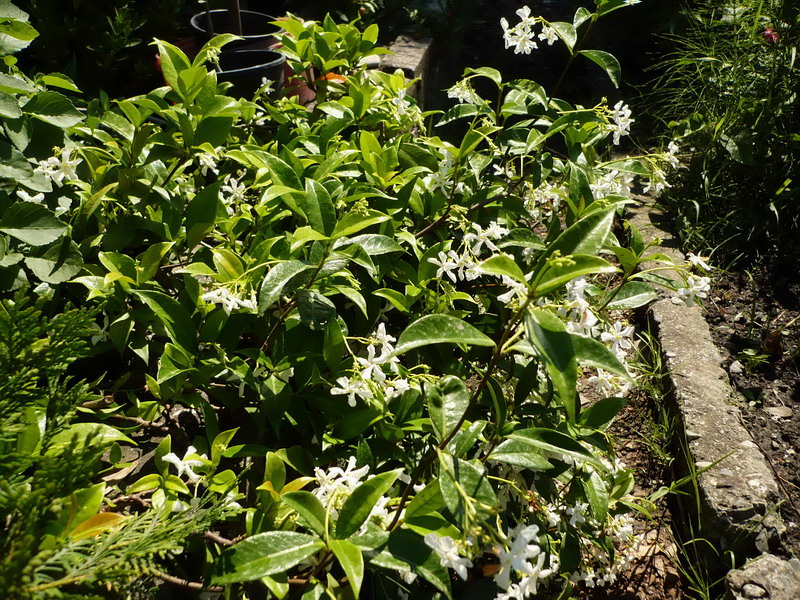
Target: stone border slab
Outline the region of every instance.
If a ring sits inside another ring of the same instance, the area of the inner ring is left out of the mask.
[[[423,38],[418,40],[405,35],[399,35],[388,48],[393,54],[381,55],[381,71],[393,72],[398,69],[402,71],[407,79],[420,79],[411,88],[409,92],[417,101],[420,107],[425,110],[427,95],[426,80],[430,79],[428,72],[431,64],[431,48],[434,41],[430,38]]]
[[[670,298],[663,298],[648,307],[647,315],[659,342],[672,394],[672,407],[678,418],[685,444],[684,471],[688,473],[706,469],[698,478],[701,513],[698,517],[702,528],[698,535],[713,542],[721,550],[736,550],[738,559],[778,549],[785,527],[776,509],[779,498],[779,488],[771,467],[743,424],[727,374],[722,367],[722,359],[711,337],[710,330],[699,306],[689,307]],[[651,251],[669,255],[679,265],[686,261],[671,235],[659,226],[662,215],[652,199],[639,197],[643,205],[632,210],[631,221],[641,232],[646,242],[661,240]],[[679,277],[673,270],[660,273],[675,280]],[[800,594],[774,597],[787,598],[800,599]],[[731,571],[731,586],[737,576]]]
[[[732,571],[725,577],[728,590],[724,600],[800,600],[800,560],[795,558],[787,561],[772,555],[765,555],[748,563],[744,568]]]

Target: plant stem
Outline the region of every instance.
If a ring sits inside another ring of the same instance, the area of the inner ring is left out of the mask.
[[[593,27],[595,23],[596,16],[593,17],[582,38],[572,51],[568,60],[555,86],[552,96],[556,96],[557,95],[574,60],[588,39]]]

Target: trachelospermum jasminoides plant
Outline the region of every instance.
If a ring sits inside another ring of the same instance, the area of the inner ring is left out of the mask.
[[[417,591],[450,597],[481,578],[497,598],[530,597],[611,582],[636,548],[628,514],[633,481],[604,432],[624,403],[621,395],[633,380],[626,361],[632,332],[622,313],[656,297],[647,284],[659,275],[641,264],[659,260],[632,225],[616,236],[611,228],[635,185],[662,181],[663,154],[612,160],[606,154],[628,131],[633,117],[624,103],[583,108],[551,96],[532,80],[505,81],[496,69],[471,69],[456,86],[462,102],[443,114],[420,113],[401,74],[366,72],[360,61],[374,49],[375,31],[300,21],[286,26],[294,71],[304,74],[311,63],[333,73],[311,107],[292,94],[235,101],[204,65],[227,38],[214,39],[193,61],[168,43],[157,42],[167,87],[114,103],[102,98],[87,105],[85,122],[70,129],[64,166],[42,167],[45,177],[61,178],[73,201],[56,219],[80,256],[80,271],[33,292],[50,298],[54,310],[68,299],[100,309],[91,356],[81,367],[95,375],[104,401],[83,408],[81,418],[125,433],[109,455],[111,476],[95,512],[184,515],[212,497],[226,516],[202,536],[187,540],[187,555],[170,557],[154,575],[171,583],[242,597],[267,593],[273,596],[391,597]],[[469,120],[461,141],[418,134],[427,116]],[[577,15],[573,29],[627,3],[614,0]],[[477,76],[493,82],[497,96],[485,100],[470,85]],[[137,443],[143,451],[135,466],[122,462],[120,447]],[[11,208],[32,203],[22,195],[37,192],[22,181]],[[123,525],[113,524],[96,535],[118,533]],[[550,23],[562,39],[571,29]]]

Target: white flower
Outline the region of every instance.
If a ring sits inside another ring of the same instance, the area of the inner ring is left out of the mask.
[[[602,369],[598,368],[597,370],[597,374],[589,377],[588,382],[595,384],[598,393],[604,396],[609,396],[614,392],[615,388],[613,376]]]
[[[348,395],[348,404],[354,408],[357,404],[355,397],[358,396],[366,400],[372,398],[372,394],[365,382],[361,380],[353,380],[344,376],[336,379],[338,387],[334,387],[329,391],[333,395]]]
[[[520,17],[521,21],[517,27],[521,27],[531,29],[536,23],[536,17],[531,17],[531,9],[526,5],[516,11],[516,14]]]
[[[460,556],[454,540],[448,536],[441,537],[434,533],[427,533],[424,538],[425,544],[434,550],[440,559],[440,564],[445,567],[454,569],[459,576],[465,581],[468,579],[468,569],[473,567],[473,563],[468,559]]]
[[[679,151],[679,147],[674,141],[670,141],[668,145],[667,152],[664,156],[665,161],[669,164],[674,168],[680,167],[680,161],[676,156]]]
[[[630,132],[630,126],[635,120],[631,118],[632,112],[628,106],[621,101],[620,101],[614,106],[611,118],[614,122],[611,126],[611,130],[613,133],[613,143],[617,146],[620,142],[621,136],[627,136]]]
[[[54,212],[55,215],[58,216],[65,213],[71,209],[72,205],[72,199],[65,197],[60,197],[57,201],[57,206]]]
[[[447,93],[448,98],[456,99],[460,103],[473,103],[477,100],[479,100],[470,85],[469,80],[462,80],[449,89]]]
[[[512,573],[529,574],[536,570],[529,560],[540,556],[543,562],[544,556],[539,545],[530,542],[536,539],[539,533],[539,528],[535,524],[522,528],[518,527],[508,533],[513,540],[508,551],[501,547],[495,548],[501,566],[495,577],[496,583],[502,588],[508,590]]]
[[[615,322],[611,331],[605,331],[601,333],[601,340],[605,343],[612,343],[611,350],[616,354],[623,354],[622,351],[632,348],[632,344],[628,339],[633,333],[634,329],[632,326],[624,327],[621,322]]]
[[[548,44],[552,46],[554,42],[558,41],[558,36],[555,29],[548,25],[544,25],[542,31],[538,36],[538,39],[545,41],[546,40]]]
[[[221,304],[224,311],[228,314],[237,309],[244,309],[248,312],[253,313],[257,311],[257,302],[253,293],[250,298],[240,298],[234,294],[226,287],[220,287],[207,292],[201,296],[201,300],[208,303],[217,304]]]
[[[229,175],[225,178],[225,182],[221,189],[223,193],[223,201],[228,208],[229,214],[232,214],[232,205],[239,201],[244,200],[247,190],[247,186],[231,175]]]
[[[689,262],[695,267],[698,267],[704,271],[709,272],[715,268],[709,265],[705,262],[710,257],[704,257],[698,256],[693,253],[689,252],[686,257]]]
[[[206,176],[210,170],[215,175],[220,173],[214,156],[206,152],[195,155],[202,175]]]
[[[312,492],[326,507],[331,506],[331,513],[334,518],[338,515],[337,509],[341,507],[344,502],[361,482],[362,478],[366,476],[369,471],[369,466],[365,465],[360,468],[356,468],[356,458],[351,456],[348,460],[345,470],[339,467],[332,467],[326,471],[319,468],[314,468],[314,474],[319,487]]]
[[[686,281],[685,287],[681,288],[676,291],[676,296],[684,302],[688,306],[692,306],[696,298],[706,299],[710,289],[710,277],[698,277],[694,275],[688,275]]]
[[[26,191],[22,189],[18,189],[15,194],[23,201],[35,203],[39,204],[43,201],[45,197],[44,193],[39,193],[32,196]]]
[[[273,86],[275,82],[265,77],[262,77],[261,83],[260,94],[270,94],[274,92]]]
[[[577,527],[578,524],[585,523],[586,519],[584,515],[588,507],[588,503],[577,503],[574,507],[566,508],[565,514],[570,517],[569,522],[572,527]]]
[[[451,249],[447,255],[442,251],[438,251],[438,258],[428,258],[428,262],[432,263],[438,267],[436,274],[436,278],[441,278],[445,274],[454,284],[457,280],[457,275],[454,271],[459,267],[459,263],[460,257]]]
[[[474,242],[472,245],[472,250],[475,255],[479,254],[484,244],[494,252],[499,252],[499,248],[492,241],[500,239],[508,234],[509,230],[499,225],[496,221],[492,221],[485,231],[479,223],[473,223],[474,232],[467,233],[464,237],[464,242],[469,243]]]
[[[409,107],[410,109],[411,103],[405,98],[407,90],[403,88],[397,91],[398,96],[390,100],[397,110],[398,114],[402,116],[406,114]]]
[[[390,353],[394,350],[392,343],[396,341],[396,338],[386,333],[386,328],[384,323],[380,323],[375,333],[373,333],[371,337],[380,345],[383,353]]]
[[[178,471],[178,477],[182,477],[185,473],[190,483],[195,483],[199,482],[202,476],[194,472],[194,467],[199,467],[205,465],[204,460],[208,460],[206,454],[198,456],[194,446],[189,446],[182,460],[175,453],[171,452],[165,455],[162,460],[174,465]],[[198,458],[190,458],[195,455]]]
[[[77,166],[82,162],[80,158],[70,160],[71,151],[64,149],[61,153],[60,157],[51,157],[40,162],[36,170],[43,173],[54,183],[59,187],[63,185],[64,180],[71,181],[79,179],[76,170]]]

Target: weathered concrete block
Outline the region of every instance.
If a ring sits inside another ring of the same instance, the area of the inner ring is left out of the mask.
[[[777,547],[785,528],[775,508],[779,495],[778,485],[768,463],[741,422],[738,408],[732,403],[733,391],[721,366],[721,357],[712,340],[709,328],[699,308],[676,304],[669,300],[660,300],[653,304],[648,312],[659,339],[676,410],[685,433],[688,458],[696,471],[721,461],[699,477],[699,490],[704,509],[701,535],[716,542],[720,548],[750,551],[754,547],[763,552]]]
[[[787,561],[773,555],[766,554],[746,564],[742,569],[730,571],[726,577],[727,590],[725,600],[800,600],[800,562],[797,558]]]
[[[429,70],[431,63],[431,47],[433,42],[431,38],[425,38],[418,40],[401,34],[388,48],[393,54],[381,55],[381,70],[388,72],[393,72],[398,69],[402,70],[407,79],[419,78],[418,82],[411,87],[409,94],[413,96],[424,111],[427,90],[425,82],[430,80]]]

